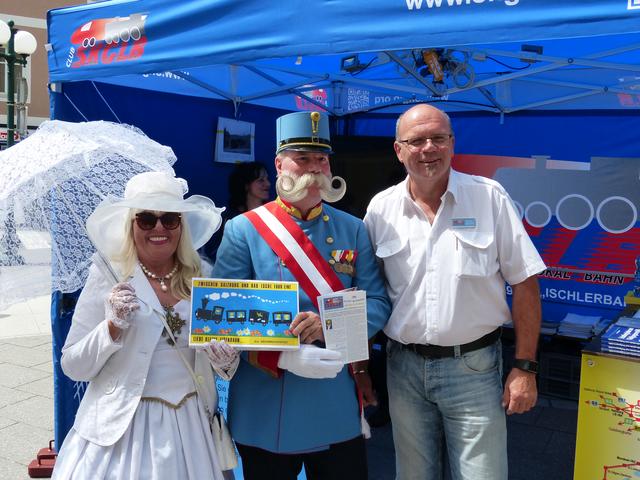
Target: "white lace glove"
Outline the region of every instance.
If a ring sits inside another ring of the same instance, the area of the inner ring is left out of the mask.
[[[302,344],[299,350],[291,351],[283,351],[279,358],[278,367],[302,377],[318,379],[325,378],[334,378],[343,367],[344,363],[340,360],[341,354],[336,351],[317,347],[310,344]]]
[[[111,322],[114,326],[123,330],[129,328],[131,313],[139,309],[140,305],[135,294],[134,288],[128,283],[118,283],[112,289],[105,302],[106,319]]]
[[[206,345],[204,349],[212,366],[220,376],[226,380],[230,380],[234,375],[239,363],[239,352],[224,341],[218,341],[214,339]]]

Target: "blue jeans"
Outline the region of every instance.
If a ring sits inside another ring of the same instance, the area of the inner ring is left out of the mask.
[[[396,341],[390,341],[387,350],[387,377],[390,411],[396,455],[396,480],[439,480],[443,478],[442,455],[443,438],[446,444],[452,480],[508,480],[505,412],[501,405],[502,395],[502,363],[500,342],[455,358],[427,359],[412,351],[404,349]]]

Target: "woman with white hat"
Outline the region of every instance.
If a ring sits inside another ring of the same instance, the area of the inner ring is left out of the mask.
[[[106,265],[96,260],[77,304],[70,331],[62,351],[61,366],[66,375],[76,381],[90,382],[77,412],[75,422],[60,450],[52,478],[61,479],[222,479],[223,475],[215,451],[207,414],[216,410],[217,400],[213,371],[228,379],[237,368],[238,354],[225,343],[214,343],[201,351],[188,348],[188,328],[185,324],[190,314],[191,278],[202,276],[200,260],[196,252],[221,225],[220,211],[210,199],[195,195],[185,199],[186,182],[161,172],[147,172],[134,176],[127,184],[123,200],[104,200],[86,222],[89,235],[123,281],[114,285]]]

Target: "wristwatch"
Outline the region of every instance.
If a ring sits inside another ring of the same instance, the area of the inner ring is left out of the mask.
[[[515,359],[513,363],[513,367],[528,372],[532,373],[537,374],[539,369],[539,365],[537,361],[522,359]]]

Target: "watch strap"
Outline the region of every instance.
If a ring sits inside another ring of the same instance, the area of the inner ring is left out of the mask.
[[[532,373],[537,374],[539,370],[539,365],[537,361],[530,360],[524,359],[518,359],[516,358],[513,363],[513,367],[528,372]]]

